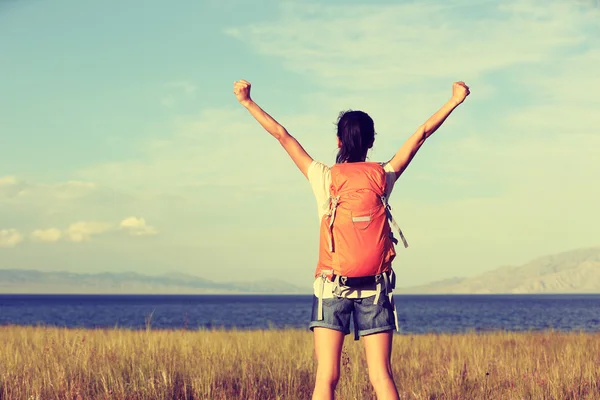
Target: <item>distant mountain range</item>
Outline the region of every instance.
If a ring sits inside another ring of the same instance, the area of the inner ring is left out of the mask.
[[[234,282],[224,283],[212,281],[191,275],[178,273],[166,274],[158,276],[151,276],[128,272],[124,273],[108,273],[86,274],[63,272],[45,272],[34,270],[0,269],[0,293],[59,293],[98,294],[102,293],[111,294],[201,294],[222,293],[226,294],[255,293],[276,293],[280,294],[309,293],[309,288],[302,288],[280,280],[264,280],[248,282]]]
[[[464,278],[459,277],[410,288],[400,288],[398,292],[408,294],[416,293],[429,294],[500,294],[511,293],[515,294],[540,293],[600,293],[600,247],[581,249],[538,258],[522,266],[507,266],[498,268],[474,277]]]
[[[234,294],[248,293],[281,294],[308,294],[312,292],[311,286],[300,287],[281,280],[262,280],[250,282],[215,282],[192,275],[176,273],[153,276],[131,273],[110,273],[84,274],[64,272],[45,272],[34,270],[0,269],[0,293],[79,293],[136,294],[207,294],[211,293]],[[478,294],[541,293],[600,293],[600,247],[595,247],[571,251],[536,259],[522,266],[507,266],[498,268],[474,277],[459,277],[408,288],[396,288],[397,294]]]

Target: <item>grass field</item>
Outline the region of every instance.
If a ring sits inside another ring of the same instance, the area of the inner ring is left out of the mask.
[[[315,368],[311,332],[302,330],[228,331],[175,331],[109,329],[95,330],[2,326],[0,330],[0,399],[310,399]],[[402,399],[600,399],[600,334],[530,333],[499,333],[484,334],[438,335],[395,335],[393,365],[395,379]],[[348,335],[342,358],[342,373],[337,392],[339,399],[374,399],[367,377],[362,342],[355,343]]]

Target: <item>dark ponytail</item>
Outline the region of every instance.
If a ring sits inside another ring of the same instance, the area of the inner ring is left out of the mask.
[[[353,162],[365,162],[368,150],[373,146],[375,136],[374,123],[370,116],[364,112],[348,110],[340,113],[338,118],[337,127],[337,135],[340,141],[341,145],[340,149],[336,158],[336,163]]]

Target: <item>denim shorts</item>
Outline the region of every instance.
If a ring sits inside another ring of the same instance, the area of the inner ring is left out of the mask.
[[[347,298],[341,297],[323,298],[323,320],[318,320],[318,298],[313,296],[312,314],[309,328],[311,331],[315,327],[322,327],[340,331],[346,335],[350,333],[350,321],[352,316],[355,334],[355,338],[367,335],[396,329],[395,321],[394,308],[387,296],[381,294],[376,305],[374,302],[375,296],[360,298]]]

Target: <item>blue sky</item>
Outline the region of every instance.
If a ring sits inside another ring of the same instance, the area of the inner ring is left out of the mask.
[[[14,0],[0,3],[0,158],[0,267],[89,272],[133,271],[151,274],[181,272],[216,280],[277,277],[309,284],[317,258],[318,218],[310,187],[278,144],[238,105],[232,92],[233,80],[246,79],[253,83],[252,97],[296,136],[314,158],[331,164],[336,157],[334,122],[340,109],[361,109],[373,116],[378,134],[371,160],[388,160],[404,140],[450,97],[452,81],[463,80],[471,86],[471,96],[426,144],[397,184],[391,204],[411,246],[400,250],[395,266],[403,287],[455,276],[471,276],[502,265],[522,263],[541,255],[600,244],[598,175],[600,63],[600,13],[597,2],[532,1],[322,2],[246,2],[236,1],[124,2],[30,1]]]

